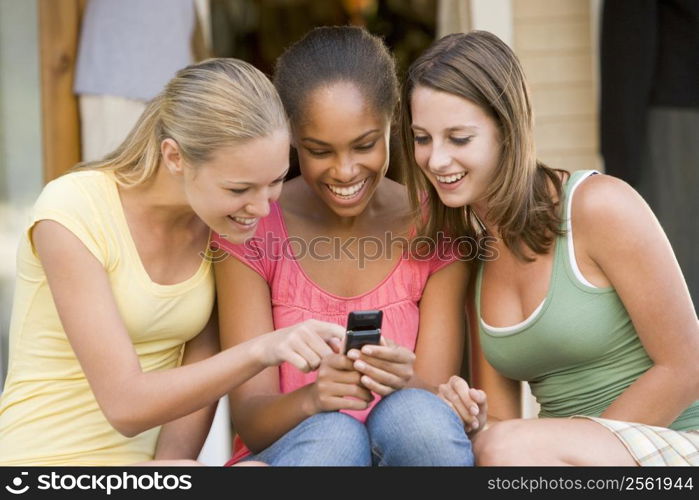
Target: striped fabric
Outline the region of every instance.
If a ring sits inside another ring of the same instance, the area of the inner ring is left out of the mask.
[[[680,431],[637,423],[619,421],[595,417],[583,417],[594,421],[604,426],[615,434],[621,441],[640,466],[699,466],[699,430]]]

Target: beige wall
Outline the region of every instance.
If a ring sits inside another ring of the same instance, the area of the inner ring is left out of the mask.
[[[539,159],[553,167],[571,170],[601,168],[598,149],[597,71],[597,44],[594,38],[597,2],[588,0],[512,0],[513,24],[513,46],[523,65],[532,91],[536,120],[536,136]]]

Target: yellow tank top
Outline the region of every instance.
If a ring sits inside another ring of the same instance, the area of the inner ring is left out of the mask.
[[[74,233],[104,267],[111,283],[113,293],[144,372],[174,368],[180,363],[184,344],[202,330],[210,317],[214,302],[215,288],[210,262],[204,259],[196,273],[186,281],[173,285],[160,285],[151,281],[142,264],[128,227],[113,174],[97,170],[70,173],[47,184],[34,206],[27,230],[21,239],[18,251],[15,291],[10,329],[8,374],[0,401],[0,465],[117,465],[152,460],[160,428],[154,428],[131,438],[125,437],[111,427],[99,407],[59,320],[42,265],[35,252],[31,238],[32,227],[40,220],[54,220]]]

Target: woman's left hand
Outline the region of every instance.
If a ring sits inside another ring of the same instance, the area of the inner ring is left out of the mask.
[[[407,386],[412,379],[414,374],[413,366],[415,359],[415,354],[410,350],[397,344],[391,340],[381,337],[381,345],[364,345],[361,350],[353,349],[346,356],[354,361],[354,368],[362,374],[361,382],[367,389],[384,397]]]

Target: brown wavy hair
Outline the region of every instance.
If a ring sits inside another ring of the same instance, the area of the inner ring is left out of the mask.
[[[440,230],[455,236],[465,235],[478,238],[485,233],[471,207],[451,208],[442,204],[435,188],[422,173],[415,160],[410,103],[412,93],[418,85],[466,99],[481,107],[496,123],[502,140],[500,158],[491,183],[485,194],[489,210],[487,216],[498,228],[505,245],[521,260],[532,261],[524,254],[526,246],[538,254],[545,254],[557,236],[563,234],[558,200],[562,197],[562,182],[559,174],[568,175],[564,170],[552,169],[537,161],[534,140],[534,119],[529,92],[520,62],[512,50],[494,34],[483,31],[473,31],[466,34],[460,33],[448,35],[435,42],[409,68],[401,99],[401,129],[406,167],[403,177],[408,188],[412,208],[417,215],[426,202],[430,215],[426,218],[416,217],[420,235],[435,239]],[[555,199],[551,192],[551,185],[556,193]]]

